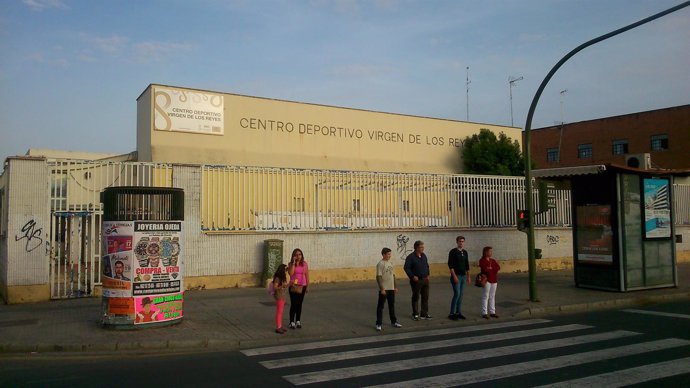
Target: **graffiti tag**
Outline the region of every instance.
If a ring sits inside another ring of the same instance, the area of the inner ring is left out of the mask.
[[[15,241],[26,240],[25,248],[26,252],[31,252],[43,244],[43,239],[41,238],[42,232],[42,228],[36,228],[36,222],[32,219],[22,227],[21,232],[22,233],[21,238],[19,235],[15,235]]]
[[[558,244],[560,239],[560,237],[558,236],[547,235],[546,238],[548,244],[553,245]]]
[[[409,241],[409,237],[406,236],[402,234],[400,234],[396,237],[397,245],[397,250],[400,256],[400,259],[405,260],[408,254],[412,252],[412,250],[408,250],[406,246],[406,245]]]

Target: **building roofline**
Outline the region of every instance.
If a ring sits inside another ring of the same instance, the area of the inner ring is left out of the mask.
[[[136,99],[138,101],[148,89],[154,86],[191,90],[196,91],[230,95],[235,96],[270,101],[283,102],[321,107],[333,108],[364,112],[385,114],[389,115],[409,117],[428,119],[452,122],[457,123],[464,123],[480,125],[489,125],[495,127],[499,127],[513,129],[522,129],[519,127],[514,127],[505,125],[477,122],[465,121],[434,117],[389,112],[339,106],[313,103],[287,100],[254,96],[210,90],[171,85],[151,83],[144,90]]]
[[[615,119],[640,114],[652,113],[667,110],[671,110],[683,108],[690,108],[690,104],[684,104],[686,105],[681,105],[670,107],[656,109],[645,111],[641,111],[611,116],[597,118],[568,123],[558,124],[550,126],[537,128],[533,128],[532,131],[546,130],[548,129],[559,128],[562,126],[572,126],[572,125],[590,122],[597,121]]]

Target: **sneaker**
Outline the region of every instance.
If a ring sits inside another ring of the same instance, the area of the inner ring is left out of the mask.
[[[448,319],[453,320],[458,320],[458,315],[454,314],[450,314],[449,316],[448,314]]]
[[[382,325],[378,324],[376,326],[376,331],[382,331]]]
[[[300,321],[297,321],[296,324],[296,328],[301,329],[302,327],[302,325]]]
[[[424,315],[422,315],[421,318],[427,320],[433,319],[432,318],[432,316],[428,314]]]
[[[295,329],[296,327],[295,322],[290,322],[289,327],[291,329]]]
[[[419,321],[420,320],[420,316],[418,315],[413,315],[412,319],[415,321]]]
[[[481,316],[483,317],[481,318],[487,319],[488,321],[489,317],[489,316],[485,314]]]
[[[499,316],[498,315],[494,313],[495,314],[490,314],[491,317],[495,318],[499,318]]]
[[[401,328],[402,326],[403,325],[398,322],[394,322],[392,326],[396,328]]]
[[[286,330],[282,328],[279,328],[274,331],[278,334],[283,334],[288,330]]]
[[[460,319],[465,320],[466,318],[464,315],[460,314],[459,314],[456,316]]]

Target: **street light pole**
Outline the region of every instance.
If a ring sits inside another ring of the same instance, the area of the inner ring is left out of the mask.
[[[525,134],[523,147],[523,151],[525,162],[525,208],[528,213],[528,227],[527,231],[528,243],[528,260],[529,282],[529,290],[530,300],[534,302],[538,301],[536,285],[536,268],[534,232],[534,213],[532,195],[531,156],[530,133],[532,120],[536,106],[543,91],[550,80],[556,72],[563,64],[577,53],[585,48],[612,37],[657,19],[686,7],[690,6],[690,0],[683,3],[624,27],[598,37],[582,44],[571,51],[558,62],[550,71],[541,83],[534,96],[529,109],[524,130]]]

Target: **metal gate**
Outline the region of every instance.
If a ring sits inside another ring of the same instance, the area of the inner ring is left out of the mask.
[[[51,221],[49,253],[49,280],[52,299],[74,298],[92,296],[94,292],[94,286],[101,285],[100,273],[102,203],[100,201],[100,194],[105,188],[115,186],[172,187],[172,168],[168,165],[146,163],[69,161],[61,160],[47,163],[51,173]]]

